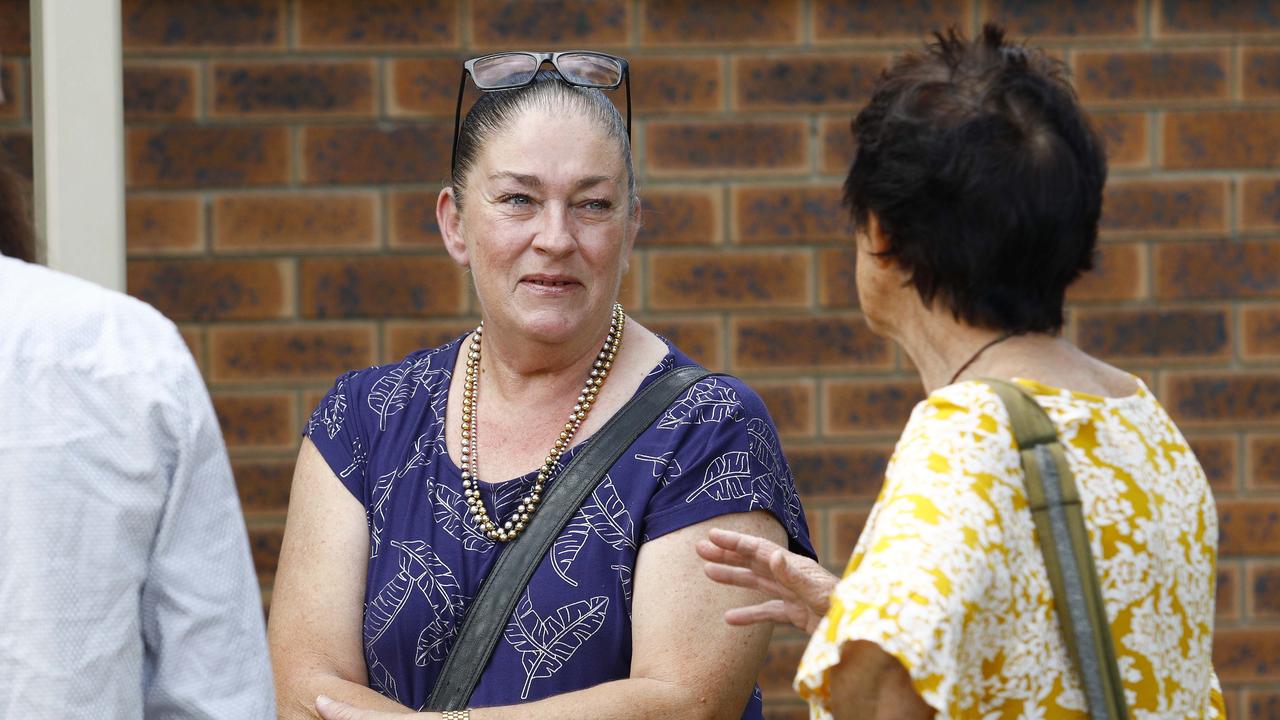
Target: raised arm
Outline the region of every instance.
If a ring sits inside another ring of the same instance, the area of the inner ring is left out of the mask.
[[[787,542],[782,526],[770,515],[760,511],[725,515],[678,530],[641,545],[636,567],[632,623],[633,648],[631,677],[521,705],[470,710],[472,720],[505,720],[524,717],[533,720],[577,719],[588,716],[602,720],[630,720],[678,718],[741,718],[767,649],[772,626],[730,627],[720,619],[727,609],[762,602],[764,595],[753,589],[717,585],[705,576],[693,547],[713,525],[778,542]],[[344,705],[331,705],[322,714],[329,720],[377,720],[383,714]],[[440,718],[439,713],[424,713],[421,717]]]
[[[278,714],[281,720],[317,717],[313,702],[319,694],[394,713],[407,713],[411,711],[367,687],[367,673],[362,648],[363,598],[369,548],[364,508],[342,485],[310,440],[304,437],[295,470],[283,543],[272,598],[268,632],[276,685]]]

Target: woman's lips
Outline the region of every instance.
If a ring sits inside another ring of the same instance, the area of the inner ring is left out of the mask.
[[[533,291],[542,294],[551,295],[564,294],[581,287],[581,283],[573,279],[567,278],[545,277],[528,277],[521,280],[521,284]]]

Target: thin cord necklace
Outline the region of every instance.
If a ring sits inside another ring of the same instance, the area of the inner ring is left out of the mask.
[[[1012,337],[1015,334],[1011,332],[1005,332],[982,346],[965,362],[957,369],[946,384],[949,385],[954,383],[963,371],[967,369],[988,349]]]
[[[544,485],[548,482],[561,455],[572,446],[572,440],[583,423],[596,400],[621,345],[625,315],[620,304],[614,303],[610,327],[603,346],[562,430],[538,471],[532,491],[522,499],[508,520],[500,524],[491,518],[481,497],[478,468],[478,424],[479,376],[483,322],[476,328],[469,346],[464,381],[461,446],[462,482],[464,493],[473,521],[490,540],[506,542],[513,540],[524,530],[532,514],[540,502]]]

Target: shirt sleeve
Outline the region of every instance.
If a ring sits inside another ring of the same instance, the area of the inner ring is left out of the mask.
[[[173,428],[176,449],[170,485],[151,553],[141,599],[146,717],[227,718],[274,718],[275,705],[259,589],[249,549],[246,530],[219,425],[200,375],[189,354],[183,348],[175,354],[174,398],[182,410],[175,417],[185,418],[185,426]]]
[[[1011,444],[1004,455],[993,444],[975,443],[965,426],[981,421],[960,407],[941,408],[926,401],[916,408],[887,470],[885,484],[843,577],[833,593],[829,612],[812,636],[796,677],[796,690],[811,703],[814,717],[827,717],[828,673],[839,662],[842,644],[859,639],[873,642],[900,661],[910,675],[916,690],[929,705],[946,713],[955,706],[955,695],[981,689],[956,687],[963,662],[965,631],[994,572],[990,558],[998,556],[1001,539],[993,505],[987,501],[991,484],[1010,473],[994,466],[1005,454],[1013,464],[1018,460]],[[975,463],[988,465],[988,471],[974,472]]]
[[[355,497],[363,502],[365,498],[365,483],[369,443],[359,424],[358,407],[353,402],[353,387],[361,377],[359,371],[351,371],[339,377],[314,410],[303,433],[310,439],[339,480]]]
[[[644,519],[644,541],[723,514],[763,510],[773,514],[788,533],[791,550],[815,558],[792,473],[780,447],[776,429],[760,397],[735,378],[714,375],[699,382],[669,409],[651,430],[668,459],[663,474],[658,478],[659,488],[651,500]]]

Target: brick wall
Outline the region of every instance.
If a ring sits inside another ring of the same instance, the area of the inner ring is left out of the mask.
[[[736,372],[762,391],[782,431],[824,563],[839,569],[860,531],[897,432],[922,392],[905,357],[863,326],[852,287],[852,250],[837,190],[851,153],[847,124],[888,57],[932,28],[996,19],[1071,63],[1079,91],[1108,141],[1111,164],[1100,266],[1073,289],[1069,334],[1085,349],[1145,377],[1187,433],[1211,477],[1222,519],[1216,661],[1234,718],[1280,718],[1280,1],[1111,0],[1078,4],[1017,0],[737,0],[730,2],[556,0],[534,5],[498,0],[124,0],[129,288],[179,323],[206,374],[231,452],[264,588],[269,594],[298,433],[311,406],[336,374],[447,340],[476,321],[469,288],[440,248],[432,207],[447,165],[458,59],[499,48],[591,47],[624,54],[633,60],[637,163],[648,224],[623,294],[627,309],[711,367]],[[10,102],[0,106],[0,147],[30,163],[26,0],[0,0],[0,78]],[[763,680],[772,718],[802,718],[788,683],[804,642],[796,632],[778,632]]]

